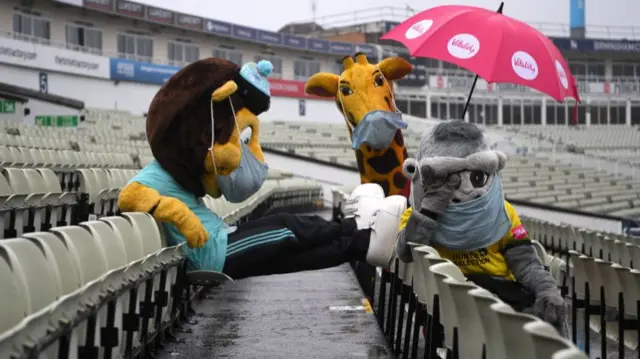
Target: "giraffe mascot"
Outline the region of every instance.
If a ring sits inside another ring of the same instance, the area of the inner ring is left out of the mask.
[[[383,196],[402,195],[408,198],[410,193],[410,183],[403,173],[402,166],[408,156],[401,130],[407,128],[407,124],[402,119],[402,115],[397,109],[394,98],[392,81],[404,78],[412,69],[412,64],[399,57],[387,58],[376,64],[370,64],[365,53],[356,53],[355,58],[347,55],[343,60],[344,71],[339,75],[321,72],[312,76],[305,85],[305,92],[317,96],[334,98],[339,111],[343,114],[352,143],[362,183],[377,184],[383,189]]]

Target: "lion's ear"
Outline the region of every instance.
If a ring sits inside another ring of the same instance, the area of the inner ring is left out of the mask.
[[[235,81],[230,80],[215,90],[211,95],[212,101],[216,102],[220,102],[228,98],[236,92],[238,88],[238,86]]]

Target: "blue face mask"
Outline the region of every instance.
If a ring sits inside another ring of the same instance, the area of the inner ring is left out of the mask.
[[[267,176],[268,170],[268,166],[258,160],[243,141],[240,142],[241,150],[241,161],[239,166],[230,174],[226,176],[217,175],[217,181],[220,189],[225,198],[230,202],[235,203],[239,203],[244,201],[257,192],[263,184]]]
[[[244,141],[240,140],[241,158],[240,164],[233,172],[226,176],[218,175],[216,167],[215,159],[213,165],[216,173],[217,181],[219,187],[226,200],[232,203],[239,203],[245,201],[259,190],[265,181],[268,173],[268,165],[262,162],[253,154]],[[213,124],[213,107],[212,110],[212,136],[214,131]],[[213,143],[211,149],[212,160],[214,159],[213,152]],[[235,112],[231,103],[233,113],[235,118]],[[237,127],[239,137],[240,131]]]
[[[406,129],[409,125],[402,120],[402,113],[398,112],[392,112],[380,110],[375,110],[366,114],[352,132],[352,149],[356,149],[365,143],[375,149],[383,149],[388,147],[392,142],[398,129]]]
[[[496,174],[489,192],[484,196],[465,203],[450,204],[443,215],[438,217],[438,226],[435,233],[435,242],[449,249],[470,251],[485,248],[502,238],[509,230],[511,226],[505,207],[500,177]]]
[[[349,119],[346,119],[347,124],[350,128],[352,133],[352,149],[356,149],[365,143],[373,148],[378,150],[387,148],[392,142],[398,130],[403,129],[407,129],[408,125],[402,118],[402,113],[398,111],[373,110],[365,115],[360,121],[357,126],[353,127]],[[345,119],[347,113],[344,107],[342,96],[338,96]],[[391,97],[394,108],[396,108],[393,90],[391,90]],[[386,86],[389,86],[387,81],[385,80]]]

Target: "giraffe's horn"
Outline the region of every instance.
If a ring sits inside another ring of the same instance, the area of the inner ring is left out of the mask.
[[[357,63],[363,65],[365,65],[369,63],[366,55],[364,52],[359,52],[355,54],[355,58]]]
[[[342,61],[343,63],[344,69],[346,70],[350,68],[354,65],[354,61],[353,57],[349,56],[345,56]]]

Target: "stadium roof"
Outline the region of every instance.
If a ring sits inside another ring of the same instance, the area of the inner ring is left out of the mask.
[[[59,105],[79,110],[86,108],[84,102],[69,98],[52,94],[42,93],[38,91],[4,83],[0,83],[0,95],[13,96],[17,99],[34,99]]]

